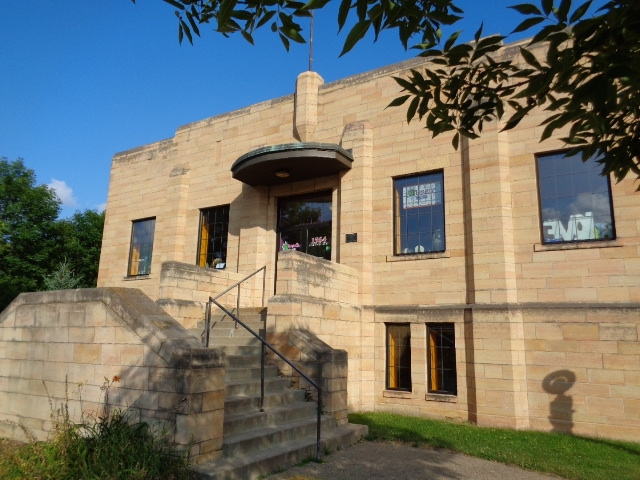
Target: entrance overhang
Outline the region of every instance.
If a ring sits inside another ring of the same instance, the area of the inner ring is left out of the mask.
[[[351,153],[336,144],[316,143],[293,143],[264,147],[245,154],[236,160],[231,168],[233,178],[252,186],[270,186],[284,184],[336,174],[341,171],[351,169],[353,160]]]

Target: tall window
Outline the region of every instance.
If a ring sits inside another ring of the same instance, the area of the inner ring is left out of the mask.
[[[219,268],[225,268],[226,262],[228,234],[229,212],[229,205],[200,210],[201,214],[199,232],[199,245],[197,259],[197,264],[202,267]]]
[[[436,172],[430,174],[394,179],[394,207],[395,237],[394,242],[396,255],[432,252],[440,252],[445,250],[444,199],[443,184],[443,172]]]
[[[411,357],[410,334],[410,324],[387,324],[387,389],[394,390],[402,390],[411,391]]]
[[[615,230],[609,177],[600,175],[602,168],[594,158],[583,163],[579,155],[565,158],[563,152],[537,156],[541,221],[542,241],[547,244],[580,241],[593,241],[615,239]]]
[[[457,395],[457,384],[455,350],[455,337],[453,324],[427,324],[428,342],[428,391],[431,393],[437,393]]]
[[[134,221],[132,226],[131,243],[129,260],[128,276],[149,275],[151,267],[155,224],[155,218]]]

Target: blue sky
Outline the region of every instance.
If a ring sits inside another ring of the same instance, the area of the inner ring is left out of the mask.
[[[63,201],[62,216],[68,216],[77,210],[102,208],[107,198],[110,163],[114,153],[171,137],[179,126],[293,92],[297,75],[308,69],[308,46],[294,44],[287,54],[276,35],[267,30],[256,36],[256,46],[251,46],[239,36],[225,38],[204,25],[194,44],[178,44],[176,19],[171,6],[160,0],[138,0],[135,5],[128,0],[68,0],[64,2],[49,0],[1,0],[0,16],[4,21],[0,36],[0,155],[12,160],[21,156],[29,168],[35,170],[38,182],[54,186]],[[336,9],[339,2],[335,0],[315,16],[314,69],[328,82],[413,57],[412,51],[405,52],[393,32],[386,32],[375,45],[369,36],[343,58],[338,58],[346,34],[337,35]],[[505,7],[519,2],[511,0],[460,0],[459,4],[467,13],[467,19],[455,29],[464,29],[464,39],[470,39],[483,20],[485,25],[484,34],[509,33],[521,17]]]

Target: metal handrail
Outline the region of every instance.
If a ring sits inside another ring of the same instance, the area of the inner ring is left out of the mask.
[[[236,313],[240,313],[240,284],[248,280],[262,270],[264,271],[262,278],[262,306],[264,307],[265,280],[267,271],[265,265],[228,288],[214,297],[209,297],[205,318],[205,328],[204,343],[205,347],[209,347],[209,334],[211,330],[211,304],[214,303],[225,313],[235,320],[237,328],[238,323],[244,327],[248,332],[260,341],[260,411],[264,413],[264,358],[265,360],[264,348],[266,347],[278,356],[288,365],[301,375],[308,383],[318,391],[318,408],[316,448],[316,460],[320,461],[320,444],[322,405],[322,388],[301,370],[288,360],[267,341],[255,332],[234,314],[218,303],[218,299],[225,294],[238,287],[238,296],[236,304]]]
[[[274,348],[271,344],[261,337],[231,312],[223,306],[214,298],[210,297],[209,304],[214,303],[222,310],[248,331],[261,342],[261,388],[260,411],[264,412],[264,388],[265,346],[267,347],[298,373],[317,390],[318,394],[317,407],[317,446],[316,459],[319,461],[321,457],[320,450],[321,426],[321,394],[322,390],[320,386],[290,361]]]
[[[236,311],[239,312],[240,304],[240,284],[251,278],[261,271],[263,271],[262,305],[260,306],[264,307],[266,283],[266,265],[245,277],[219,294],[209,300],[205,314],[205,329],[203,337],[203,343],[205,347],[209,347],[211,314],[211,307],[210,309],[211,302],[216,300],[235,288],[238,288],[236,303]],[[236,324],[237,326],[237,319]]]

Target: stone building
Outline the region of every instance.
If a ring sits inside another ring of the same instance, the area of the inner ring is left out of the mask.
[[[599,175],[598,163],[563,157],[559,135],[539,143],[545,111],[534,112],[512,131],[502,132],[499,123],[488,124],[480,138],[463,144],[456,152],[447,133],[433,138],[418,120],[407,125],[405,108],[385,108],[400,92],[392,76],[406,76],[411,68],[421,68],[426,60],[416,59],[326,84],[315,71],[299,75],[293,94],[179,127],[173,138],[116,154],[113,158],[98,283],[100,287],[137,287],[189,329],[201,325],[207,300],[265,265],[266,337],[287,350],[286,339],[290,329],[308,330],[330,346],[348,352],[347,406],[350,411],[377,410],[472,421],[484,425],[563,431],[632,440],[640,439],[640,199],[633,176],[617,183]],[[261,305],[262,277],[258,274],[224,301],[230,306],[253,307]],[[510,46],[503,55],[517,55],[517,45]]]

